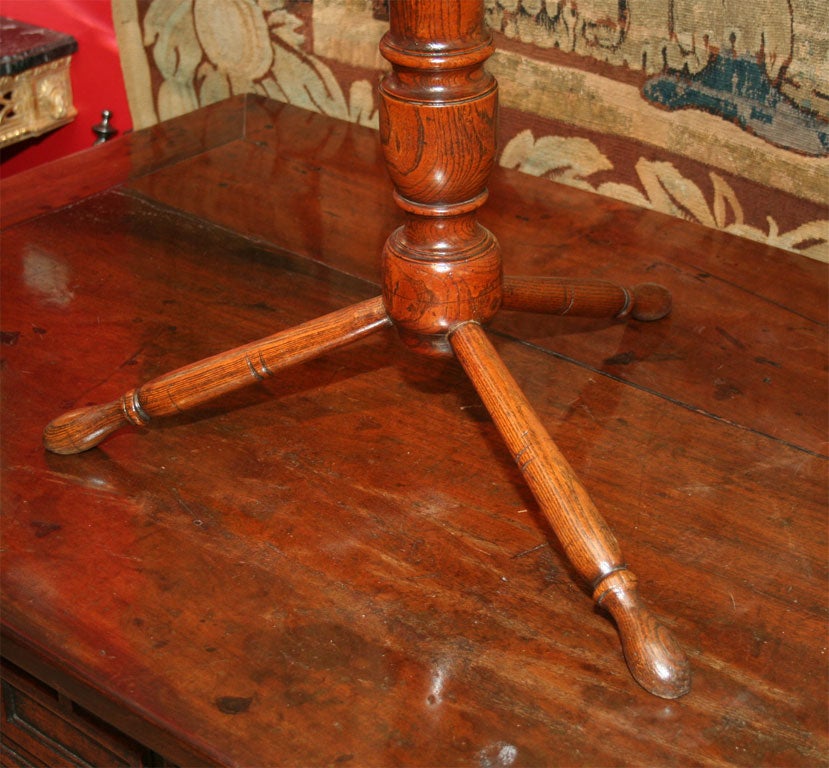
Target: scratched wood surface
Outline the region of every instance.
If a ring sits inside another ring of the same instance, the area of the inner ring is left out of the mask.
[[[70,185],[44,200],[35,193],[55,168],[2,188],[26,214],[2,230],[2,620],[4,656],[53,683],[125,732],[183,765],[747,765],[818,765],[827,763],[826,267],[812,262],[518,174],[497,171],[482,219],[503,241],[508,272],[663,281],[674,293],[675,311],[667,322],[640,326],[503,314],[493,324],[494,343],[617,535],[650,603],[686,647],[695,674],[691,695],[669,703],[642,692],[626,672],[614,629],[567,564],[459,365],[411,355],[388,330],[153,429],[125,431],[83,456],[47,456],[39,443],[42,426],[64,409],[108,400],[152,376],[377,294],[377,254],[397,218],[373,132],[265,101],[237,99],[202,116],[207,124],[230,126],[219,140],[190,115],[187,135],[205,137],[203,149],[182,149],[180,124],[150,143],[140,133],[112,145],[125,170],[89,163],[86,200]]]

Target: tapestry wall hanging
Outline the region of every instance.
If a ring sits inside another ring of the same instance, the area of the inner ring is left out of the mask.
[[[512,0],[485,0],[487,19],[498,48],[488,67],[499,80],[502,99],[500,165],[670,214],[829,262],[829,4],[824,0]],[[111,0],[132,116],[137,129],[239,93],[251,92],[369,126],[377,126],[376,86],[386,67],[376,47],[387,26],[385,0]]]

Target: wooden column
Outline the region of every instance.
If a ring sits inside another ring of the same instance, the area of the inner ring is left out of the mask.
[[[496,156],[497,84],[483,67],[493,48],[484,24],[482,3],[478,0],[421,0],[390,3],[390,29],[381,43],[381,52],[394,68],[381,85],[380,135],[383,149],[395,190],[395,200],[407,215],[406,223],[389,237],[383,252],[383,295],[386,308],[405,342],[412,348],[430,354],[452,354],[445,334],[458,323],[466,320],[488,321],[501,304],[502,280],[499,246],[494,236],[477,222],[476,212],[487,198],[486,184]]]

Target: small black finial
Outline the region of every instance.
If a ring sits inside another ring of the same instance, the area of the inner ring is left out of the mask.
[[[113,113],[109,110],[103,110],[101,122],[93,126],[92,130],[96,135],[95,145],[104,143],[115,136],[119,132],[110,123]]]

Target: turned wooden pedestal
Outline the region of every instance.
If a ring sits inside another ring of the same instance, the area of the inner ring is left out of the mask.
[[[403,0],[391,4],[391,26],[380,47],[393,69],[381,86],[381,144],[405,223],[388,237],[382,256],[382,295],[156,378],[107,405],[85,408],[60,416],[45,429],[45,444],[54,453],[74,453],[93,447],[122,425],[146,425],[158,417],[177,414],[228,392],[393,325],[408,348],[430,356],[455,356],[473,383],[570,561],[592,590],[595,601],[615,618],[630,671],[643,688],[661,697],[676,698],[690,690],[688,661],[673,636],[647,609],[613,535],[489,341],[485,327],[501,309],[622,319],[658,320],[670,312],[670,295],[660,286],[644,285],[629,290],[604,282],[504,277],[498,239],[478,222],[477,213],[487,198],[486,184],[496,155],[497,85],[483,67],[492,50],[480,0]]]

